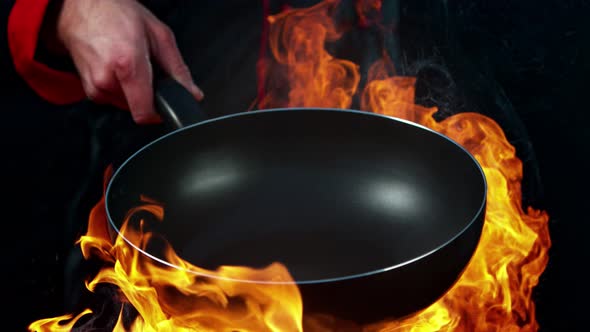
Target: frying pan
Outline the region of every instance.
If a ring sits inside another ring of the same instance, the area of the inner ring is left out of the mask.
[[[357,110],[297,108],[257,110],[209,119],[189,93],[172,79],[165,79],[156,86],[157,108],[166,120],[178,128],[142,148],[122,163],[111,178],[106,191],[106,209],[111,226],[119,233],[127,212],[140,204],[139,197],[145,195],[165,204],[165,221],[158,224],[157,232],[167,239],[181,258],[199,267],[213,269],[221,265],[266,266],[274,261],[285,264],[301,291],[305,313],[325,313],[360,323],[405,316],[423,309],[437,300],[455,283],[470,260],[480,239],[485,212],[487,187],[482,169],[474,157],[454,141],[436,132],[408,121]],[[172,265],[159,251],[137,248],[162,264]],[[258,282],[254,280],[234,280],[238,282]]]

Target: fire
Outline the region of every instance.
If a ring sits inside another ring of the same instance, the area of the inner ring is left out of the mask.
[[[309,331],[313,332],[346,331],[382,332],[389,331],[538,331],[532,292],[548,262],[548,251],[551,245],[547,212],[522,207],[521,195],[522,163],[498,124],[488,117],[474,113],[460,113],[437,122],[433,116],[438,109],[415,105],[415,77],[395,76],[393,64],[386,56],[376,62],[368,69],[365,86],[359,91],[360,77],[359,66],[349,61],[333,57],[325,48],[325,43],[339,39],[344,32],[338,30],[330,15],[339,2],[327,0],[313,7],[288,10],[270,18],[269,41],[273,62],[261,61],[259,69],[269,87],[259,104],[260,108],[299,106],[349,108],[357,96],[362,110],[410,120],[435,130],[453,139],[472,153],[482,166],[488,183],[487,212],[480,244],[461,278],[443,298],[419,313],[401,320],[377,322],[368,326],[357,326],[345,321],[346,317],[304,316],[301,296],[286,268],[278,262],[263,269],[231,266],[224,266],[215,271],[208,271],[192,265],[178,257],[171,246],[165,246],[167,260],[181,269],[164,266],[141,254],[120,237],[113,236],[106,225],[104,199],[97,204],[90,215],[88,233],[78,241],[85,257],[99,257],[106,265],[87,285],[91,292],[100,284],[114,284],[119,291],[119,301],[133,307],[137,313],[130,318],[121,314],[114,324],[113,331]],[[30,331],[69,331],[93,312],[87,310],[76,316],[68,315],[36,321],[29,326]],[[132,226],[126,223],[121,232],[132,242],[145,246],[151,241],[161,241],[156,235],[142,230],[142,220]],[[380,1],[357,1],[356,8],[363,24],[373,24],[376,11],[381,9]],[[145,197],[144,204],[129,212],[128,218],[139,212],[148,212],[162,221],[165,209],[158,203]],[[262,280],[270,283],[236,283],[230,281],[237,278]],[[286,77],[289,86],[272,84],[275,75]],[[215,277],[207,279],[198,273]]]
[[[531,299],[531,293],[548,261],[547,252],[551,244],[548,229],[548,216],[545,212],[529,208],[525,211],[521,205],[522,162],[517,158],[515,148],[509,144],[501,128],[491,119],[476,113],[459,113],[437,123],[433,118],[436,108],[427,108],[413,104],[414,90],[408,87],[414,84],[413,78],[389,77],[371,81],[363,93],[363,105],[372,112],[402,118],[416,122],[442,133],[456,141],[472,153],[482,166],[488,183],[488,203],[482,238],[475,254],[461,278],[443,298],[420,314],[402,321],[379,323],[369,331],[486,331],[505,330],[536,331],[538,326],[535,320],[534,304]],[[377,63],[374,68],[380,68],[381,64]]]
[[[276,61],[287,68],[286,75],[290,85],[287,99],[281,105],[285,107],[326,107],[349,108],[360,80],[360,74],[357,65],[351,61],[334,58],[324,48],[325,42],[338,40],[342,34],[338,32],[335,25],[328,15],[328,11],[332,6],[332,2],[324,2],[311,8],[287,11],[289,19],[279,16],[271,16],[268,20],[272,24],[269,41],[269,46]],[[265,108],[283,97],[278,95],[267,95],[259,104],[261,108]]]
[[[120,231],[123,236],[116,237],[113,244],[107,227],[103,197],[91,212],[88,232],[78,240],[84,257],[98,256],[106,264],[86,286],[93,292],[98,285],[106,283],[116,285],[122,302],[130,304],[137,312],[137,316],[129,323],[121,314],[114,327],[114,331],[212,331],[260,331],[265,332],[302,331],[302,303],[300,294],[286,268],[281,264],[272,264],[263,269],[254,269],[243,267],[224,266],[215,271],[210,271],[191,265],[177,256],[171,246],[165,247],[167,261],[178,267],[163,266],[132,247],[129,242],[144,248],[158,235],[142,230],[143,219],[139,221],[137,226],[129,219],[138,213],[148,212],[162,221],[164,212],[161,204],[148,198],[143,198],[144,204],[129,211],[128,218]],[[70,315],[36,321],[28,327],[32,331],[62,331],[71,329],[84,315],[91,314],[89,309],[74,318]],[[257,284],[233,282],[235,279],[258,280]],[[106,179],[110,177],[111,169],[107,169]]]

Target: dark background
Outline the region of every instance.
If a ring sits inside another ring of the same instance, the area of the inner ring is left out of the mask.
[[[587,79],[590,72],[590,29],[587,23],[590,6],[587,1],[403,1],[399,32],[405,61],[399,70],[409,74],[440,65],[448,76],[444,84],[422,88],[431,92],[419,95],[419,102],[440,104],[442,112],[476,111],[489,115],[501,124],[525,163],[524,202],[549,212],[552,245],[549,263],[534,294],[541,331],[583,331],[588,291],[586,265],[588,254],[587,179],[589,144],[587,97]],[[126,113],[84,102],[66,106],[49,105],[30,91],[11,66],[3,26],[1,41],[2,148],[5,183],[4,204],[4,273],[5,302],[10,308],[5,320],[10,330],[21,331],[33,320],[64,314],[64,267],[76,251],[73,242],[87,221],[88,210],[100,197],[102,173],[107,164],[123,158],[161,132],[161,128],[136,128]],[[230,1],[223,4],[184,3],[183,10],[165,10],[162,16],[177,32],[179,44],[196,79],[207,95],[207,105],[221,114],[242,111],[249,107],[256,93],[254,61],[258,57],[260,4],[246,1]],[[2,3],[2,22],[6,22],[8,4]]]

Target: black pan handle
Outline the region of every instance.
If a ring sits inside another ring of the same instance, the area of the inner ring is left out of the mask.
[[[155,85],[155,93],[154,95],[156,110],[162,118],[164,123],[174,129],[179,129],[189,125],[201,122],[209,118],[200,104],[191,93],[174,79],[170,77],[161,77],[156,80]]]

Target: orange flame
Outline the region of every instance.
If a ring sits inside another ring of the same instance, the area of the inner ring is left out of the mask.
[[[486,216],[481,240],[475,254],[460,279],[443,298],[420,314],[401,321],[379,323],[368,331],[491,331],[504,330],[535,331],[539,328],[535,318],[535,307],[530,296],[548,262],[548,250],[551,245],[548,229],[548,216],[545,212],[529,208],[523,211],[521,197],[522,163],[516,156],[515,148],[509,143],[502,130],[492,119],[476,113],[462,113],[451,116],[438,123],[432,117],[437,108],[427,108],[413,104],[414,94],[414,79],[406,77],[389,77],[369,82],[363,93],[362,105],[369,111],[410,120],[442,133],[460,144],[473,154],[483,168],[488,185]],[[375,69],[382,65],[377,63]]]
[[[120,237],[111,242],[113,235],[107,231],[103,199],[91,213],[88,233],[79,240],[84,256],[97,255],[105,262],[105,267],[86,285],[92,292],[100,282],[118,286],[121,300],[131,304],[139,314],[128,324],[120,315],[114,331],[304,331],[319,332],[342,331],[384,332],[403,331],[420,332],[441,331],[538,331],[532,292],[548,262],[548,251],[551,245],[546,212],[529,208],[523,210],[521,196],[522,164],[501,128],[492,119],[476,113],[459,113],[437,123],[433,116],[437,109],[415,105],[415,78],[391,75],[392,64],[386,57],[373,64],[367,74],[367,83],[360,95],[360,107],[364,110],[409,120],[433,129],[453,139],[472,153],[482,166],[488,183],[487,211],[482,237],[474,256],[461,277],[442,299],[419,313],[401,320],[379,322],[368,326],[358,326],[345,321],[346,317],[303,316],[302,299],[296,284],[229,283],[231,278],[277,281],[293,281],[285,267],[277,262],[263,269],[226,266],[212,272],[192,265],[178,257],[170,246],[166,246],[166,259],[182,269],[162,265],[141,254]],[[303,106],[349,108],[357,92],[360,76],[358,65],[349,61],[335,58],[323,47],[326,42],[338,39],[341,35],[331,18],[331,12],[339,2],[327,0],[313,7],[292,10],[270,17],[270,45],[277,67],[267,63],[265,73],[286,75],[288,85],[269,91],[259,103],[261,107]],[[92,312],[85,311],[75,317],[69,315],[36,321],[29,326],[30,331],[68,331],[81,319]],[[142,231],[142,221],[136,229],[126,224],[121,231],[131,242],[145,247],[156,235]],[[147,211],[161,220],[164,208],[158,203],[145,198],[144,204],[129,212],[128,218],[139,211]],[[357,1],[356,10],[379,10],[381,6],[378,0]],[[368,23],[374,16],[360,12],[361,21]],[[188,270],[199,272],[216,278],[205,278]]]
[[[305,9],[294,9],[285,11],[282,15],[268,17],[271,27],[269,42],[269,47],[279,67],[272,68],[274,71],[285,70],[290,87],[287,101],[282,101],[280,106],[287,107],[301,106],[306,107],[322,107],[349,108],[352,102],[352,98],[356,91],[360,80],[358,65],[350,61],[335,58],[324,49],[325,42],[338,40],[342,36],[337,30],[334,23],[329,17],[337,2],[333,1],[326,1],[313,7]],[[283,97],[279,94],[268,96],[258,104],[262,108],[267,108],[272,104]]]
[[[178,257],[170,245],[165,247],[165,260],[177,267],[164,266],[143,254],[130,244],[137,245],[144,250],[156,234],[142,230],[144,220],[140,220],[138,229],[131,226],[129,217],[141,212],[148,212],[162,220],[164,211],[161,205],[149,199],[144,199],[145,204],[131,210],[118,236],[112,244],[109,236],[103,232],[106,221],[96,211],[104,211],[104,197],[93,211],[87,234],[79,240],[85,259],[97,254],[107,264],[86,286],[92,292],[99,284],[108,283],[118,286],[121,300],[130,304],[137,310],[138,316],[130,325],[131,331],[259,331],[263,332],[302,331],[302,303],[299,291],[288,272],[282,264],[272,264],[263,269],[254,269],[243,267],[224,266],[215,271],[206,270],[192,265]],[[71,329],[82,316],[92,312],[88,310],[73,319],[71,315],[36,321],[28,327],[32,331],[62,331]],[[123,317],[120,315],[113,331],[126,331]],[[234,282],[235,279],[260,281],[260,283],[248,283]]]

